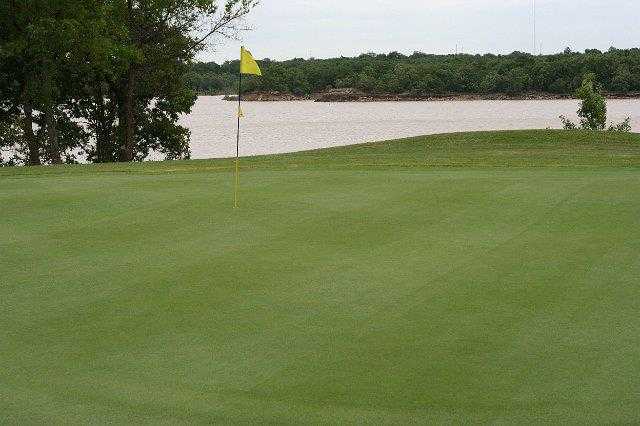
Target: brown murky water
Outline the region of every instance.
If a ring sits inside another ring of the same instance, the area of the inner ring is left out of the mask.
[[[240,153],[244,156],[251,155],[290,152],[420,135],[464,131],[505,129],[560,128],[558,116],[562,114],[575,119],[578,101],[570,100],[553,101],[468,101],[420,102],[340,103],[315,103],[310,101],[292,102],[248,102],[243,105],[245,116],[243,120]],[[219,97],[199,97],[191,114],[182,118],[180,122],[192,131],[191,146],[192,158],[206,158],[229,157],[235,155],[236,103],[224,101]],[[640,100],[609,100],[609,121],[621,121],[628,116],[632,118],[633,131],[640,132]]]

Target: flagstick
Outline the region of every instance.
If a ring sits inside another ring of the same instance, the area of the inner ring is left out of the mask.
[[[234,198],[234,208],[238,208],[238,198],[239,176],[239,152],[240,130],[240,123],[241,119],[240,115],[241,107],[241,93],[242,72],[239,72],[238,95],[237,125],[236,153],[235,170],[235,175]]]

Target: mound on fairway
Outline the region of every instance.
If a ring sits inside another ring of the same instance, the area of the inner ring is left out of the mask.
[[[233,210],[231,160],[4,169],[0,173],[0,423],[388,423],[637,423],[640,416],[640,136],[551,131],[529,131],[443,135],[293,154],[243,159],[241,209]]]

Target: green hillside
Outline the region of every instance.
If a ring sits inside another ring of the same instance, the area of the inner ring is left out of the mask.
[[[0,423],[34,424],[103,423],[363,424],[452,423],[638,423],[640,417],[640,135],[552,131],[523,131],[442,135],[242,160],[241,209],[232,209],[232,160],[0,169]]]

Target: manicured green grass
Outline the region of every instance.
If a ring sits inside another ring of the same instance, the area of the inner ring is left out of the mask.
[[[330,424],[485,423],[640,423],[640,135],[610,135],[605,143],[601,134],[544,131],[446,135],[243,160],[241,209],[232,210],[232,163],[228,160],[146,164],[0,169],[0,423],[259,423]]]

